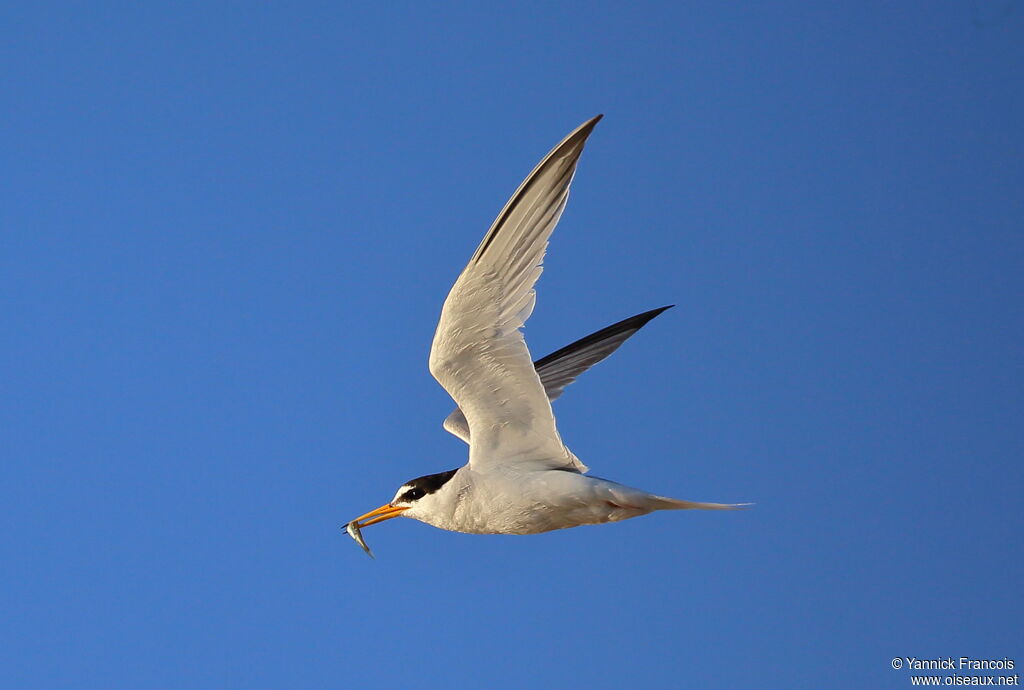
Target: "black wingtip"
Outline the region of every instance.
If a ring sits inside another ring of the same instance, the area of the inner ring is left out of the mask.
[[[580,125],[570,133],[547,154],[521,184],[502,210],[481,242],[470,261],[474,264],[480,260],[494,240],[501,225],[532,186],[542,171],[548,166],[561,165],[563,171],[568,171],[567,180],[571,181],[573,172],[587,139],[604,114],[599,114]],[[566,188],[569,182],[565,182]]]
[[[638,330],[665,311],[676,305],[668,305],[653,309],[623,320],[607,328],[602,332],[619,332],[633,329]]]
[[[654,309],[635,316],[630,318],[637,323],[636,327],[640,328],[651,320],[667,310],[676,306],[677,305],[672,304]]]
[[[578,340],[534,362],[535,367],[539,368],[583,348],[621,333],[631,331],[637,331],[657,316],[676,305],[666,305],[625,319]]]
[[[598,115],[586,121],[576,128],[573,132],[569,134],[558,148],[569,147],[579,144],[581,142],[585,142],[599,121],[603,118],[603,113]]]

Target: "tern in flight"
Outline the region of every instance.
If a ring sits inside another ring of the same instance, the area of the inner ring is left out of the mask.
[[[445,300],[429,357],[429,371],[458,404],[444,422],[444,428],[469,444],[469,462],[461,468],[415,478],[403,484],[390,502],[351,521],[345,528],[368,551],[359,529],[397,516],[412,518],[443,529],[474,534],[531,534],[571,527],[624,520],[660,510],[699,509],[733,509],[746,505],[696,502],[660,496],[586,474],[588,468],[562,443],[550,404],[586,369],[610,355],[628,338],[668,307],[659,308],[624,320],[581,339],[537,361],[533,362],[521,330],[535,306],[535,291],[548,241],[566,204],[571,181],[588,136],[601,118],[601,114],[580,125],[548,153],[516,190],[482,240]]]

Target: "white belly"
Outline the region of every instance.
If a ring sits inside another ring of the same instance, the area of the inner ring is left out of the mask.
[[[656,509],[647,499],[650,494],[604,480],[564,471],[543,470],[515,474],[500,472],[483,474],[468,472],[453,488],[453,500],[449,509],[426,515],[408,515],[439,528],[460,532],[482,534],[531,534],[589,524],[596,524],[636,517]]]

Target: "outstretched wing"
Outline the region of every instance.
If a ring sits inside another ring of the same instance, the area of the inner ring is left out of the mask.
[[[672,306],[671,305],[652,310],[623,320],[578,340],[534,362],[534,367],[550,402],[560,397],[566,387],[575,381],[579,375],[614,352],[623,343],[651,320]],[[470,439],[469,425],[460,408],[456,408],[445,420],[443,425],[446,430],[468,443]]]
[[[547,242],[564,208],[577,162],[587,139],[601,115],[580,125],[550,152],[526,178],[502,210],[452,288],[444,304],[429,358],[429,370],[464,412],[470,432],[470,465],[478,468],[512,462],[585,471],[585,467],[560,441],[549,401],[535,369],[520,329],[531,314],[535,303],[534,285],[539,276]]]

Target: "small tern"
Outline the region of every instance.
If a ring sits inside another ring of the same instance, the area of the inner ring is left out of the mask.
[[[588,468],[562,443],[550,404],[583,372],[606,357],[668,306],[652,310],[624,320],[581,339],[533,363],[521,330],[535,306],[534,286],[541,273],[548,240],[566,204],[571,181],[586,140],[602,116],[598,115],[578,127],[541,160],[500,212],[446,298],[432,344],[428,369],[458,405],[443,423],[445,429],[469,444],[469,462],[461,468],[417,478],[403,484],[390,502],[351,521],[345,526],[356,539],[360,529],[401,515],[442,529],[475,534],[531,534],[584,525],[618,521],[662,510],[697,509],[726,510],[748,505],[694,502],[660,496],[586,474]]]

